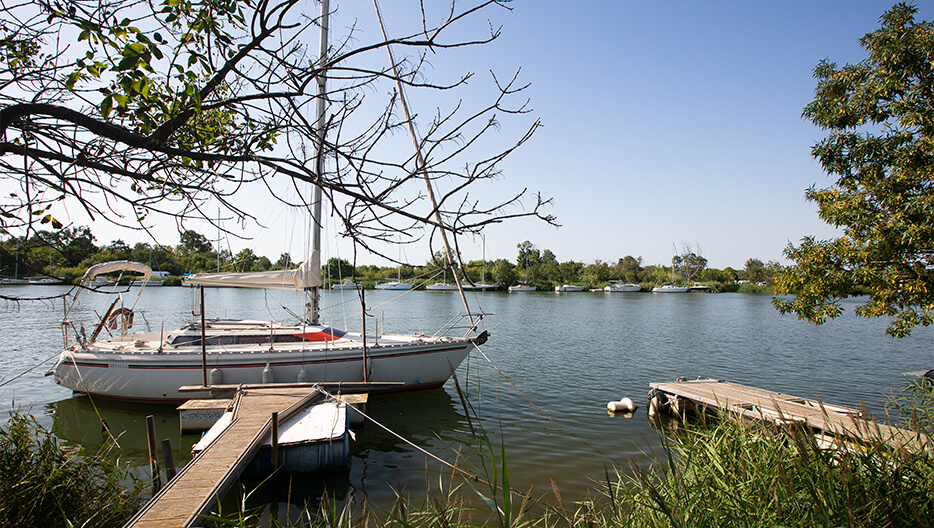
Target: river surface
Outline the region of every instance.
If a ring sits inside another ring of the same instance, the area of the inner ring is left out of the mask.
[[[704,376],[849,406],[865,404],[872,413],[883,414],[886,398],[905,383],[903,372],[934,369],[934,328],[917,328],[909,338],[896,340],[885,335],[886,320],[854,317],[855,300],[845,301],[845,316],[817,327],[775,312],[766,295],[731,294],[571,293],[468,293],[472,310],[487,313],[482,326],[492,338],[461,365],[456,374],[471,409],[466,410],[452,380],[442,389],[371,397],[366,413],[399,436],[371,424],[356,429],[351,470],[322,481],[335,496],[358,504],[364,500],[388,511],[398,490],[418,499],[450,482],[448,469],[428,457],[421,449],[472,472],[481,466],[470,427],[484,429],[498,457],[501,441],[505,444],[511,485],[549,500],[553,479],[566,502],[591,496],[609,466],[626,470],[630,460],[645,467],[662,456],[660,437],[644,413],[649,383]],[[145,415],[155,415],[158,437],[171,439],[179,466],[187,460],[196,435],[180,435],[174,408],[115,403],[74,396],[44,375],[61,345],[62,299],[51,301],[0,304],[0,400],[5,417],[11,409],[31,412],[65,442],[96,450],[103,440],[102,418],[117,437],[122,456],[142,468],[146,460]],[[379,325],[386,333],[433,332],[464,309],[457,293],[366,291],[368,331]],[[282,318],[282,305],[297,311],[302,304],[298,294],[234,289],[206,289],[207,317]],[[157,332],[164,321],[166,332],[188,321],[194,305],[187,288],[148,288],[137,309]],[[330,325],[357,331],[360,325],[359,302],[353,292],[325,292],[322,302]],[[83,294],[79,309],[70,317],[92,327],[93,312],[103,312],[111,300]],[[294,505],[320,493],[322,480],[305,478],[293,481],[289,499]],[[0,295],[32,297],[69,291],[66,286],[3,287]],[[633,417],[611,416],[606,410],[606,402],[630,396],[640,407]]]

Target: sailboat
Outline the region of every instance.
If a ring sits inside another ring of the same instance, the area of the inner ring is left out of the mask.
[[[28,280],[28,284],[33,285],[61,285],[65,282],[60,278],[53,276],[52,250],[51,245],[49,247],[49,277],[33,278]]]
[[[18,254],[19,245],[17,243],[14,259],[14,278],[5,277],[7,278],[0,278],[0,286],[26,285],[30,284],[27,278],[20,279],[18,275],[18,265],[19,261]]]
[[[397,268],[397,279],[394,281],[388,281],[379,283],[375,285],[375,289],[382,290],[411,290],[414,285],[410,282],[403,282],[401,278],[401,263]],[[400,250],[400,257],[401,255],[401,248]]]
[[[463,286],[464,291],[494,291],[499,289],[499,285],[485,283],[485,268],[486,264],[485,255],[485,237],[483,237],[482,266],[481,282],[472,285],[468,284]]]
[[[451,284],[447,283],[446,271],[445,269],[444,276],[444,282],[430,284],[425,286],[425,290],[432,291],[458,291],[458,286],[455,284]]]
[[[529,264],[529,260],[527,255],[525,268],[526,274],[526,278],[525,282],[519,282],[515,284],[508,287],[508,292],[515,292],[519,293],[524,292],[532,292],[537,291],[537,286],[528,283]]]
[[[688,286],[677,286],[674,282],[674,275],[675,259],[673,258],[671,273],[671,282],[663,284],[660,286],[655,286],[652,291],[654,293],[685,293],[689,291]],[[676,249],[673,247],[674,251],[676,255]]]
[[[112,399],[142,402],[176,402],[189,399],[192,395],[178,391],[180,387],[254,383],[369,382],[373,390],[407,390],[442,386],[474,347],[486,341],[486,332],[473,336],[479,318],[471,317],[465,336],[417,333],[402,335],[345,332],[319,323],[319,289],[322,285],[320,259],[321,237],[319,222],[313,221],[311,250],[306,260],[297,269],[244,273],[211,273],[188,276],[186,282],[193,285],[229,285],[247,288],[288,289],[306,292],[306,312],[290,321],[239,320],[222,318],[206,319],[202,293],[200,319],[166,333],[154,331],[133,332],[135,302],[126,302],[120,293],[89,335],[69,320],[70,308],[63,322],[65,346],[52,370],[56,383],[74,391]],[[135,262],[117,261],[90,267],[81,282],[91,282],[97,275],[116,272],[135,272],[146,282],[153,272],[147,265]],[[323,144],[325,88],[323,78],[319,82],[318,126],[319,144]],[[322,62],[327,53],[328,1],[322,1],[321,52]],[[320,217],[321,191],[316,187],[313,201],[313,217]],[[319,173],[324,171],[323,154],[319,152],[317,158]],[[101,338],[103,329],[114,332],[112,337]],[[72,308],[80,297],[81,288],[73,300]],[[454,320],[446,328],[457,327]]]

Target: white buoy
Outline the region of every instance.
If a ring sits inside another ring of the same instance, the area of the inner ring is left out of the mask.
[[[262,384],[269,384],[274,383],[274,377],[273,370],[269,362],[265,367],[262,372]]]
[[[302,366],[297,376],[297,382],[300,383],[305,383],[308,381],[308,377],[306,372],[304,366]]]
[[[607,403],[607,409],[614,412],[633,412],[638,408],[630,398],[623,398],[619,401],[615,401]]]

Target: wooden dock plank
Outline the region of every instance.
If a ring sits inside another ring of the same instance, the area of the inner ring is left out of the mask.
[[[234,484],[244,466],[250,462],[262,443],[269,436],[271,412],[278,412],[281,420],[285,420],[292,414],[308,405],[313,399],[322,397],[316,389],[306,386],[282,388],[252,388],[240,391],[234,402],[234,416],[229,427],[210,445],[196,457],[132,519],[127,523],[126,527],[149,528],[196,526],[202,524],[202,516],[216,505],[217,497],[221,497]]]
[[[717,380],[693,380],[663,383],[653,383],[649,385],[668,396],[669,400],[679,403],[685,401],[711,408],[736,414],[746,418],[780,424],[787,423],[802,423],[818,430],[865,441],[872,441],[880,439],[902,445],[930,445],[928,439],[920,437],[908,431],[877,422],[864,416],[857,410],[813,400]]]

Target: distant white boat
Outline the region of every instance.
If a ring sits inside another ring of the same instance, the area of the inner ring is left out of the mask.
[[[360,284],[354,282],[349,279],[346,279],[341,283],[331,285],[331,289],[338,290],[355,290],[361,288]]]
[[[444,283],[436,283],[429,285],[425,286],[425,289],[431,291],[457,291],[457,286],[452,284]]]
[[[21,285],[28,285],[29,283],[28,279],[9,278],[0,279],[0,286]]]
[[[388,282],[380,283],[375,285],[375,289],[382,290],[409,290],[413,287],[412,283],[396,281],[390,281]]]
[[[584,287],[581,286],[565,284],[565,285],[555,287],[555,292],[579,292],[584,290]]]
[[[493,284],[477,283],[479,284],[471,285],[467,284],[463,286],[463,291],[495,291],[499,289],[499,285]]]
[[[90,281],[90,287],[97,288],[111,286],[115,286],[115,281],[109,278],[102,276],[98,276]]]
[[[653,287],[652,293],[685,293],[690,289],[686,286],[677,286],[672,283],[667,283],[660,286]]]
[[[29,279],[28,282],[29,285],[61,285],[65,283],[62,279],[53,277],[47,277],[45,278],[39,278]]]
[[[508,290],[510,292],[532,292],[537,291],[537,286],[521,283],[509,287]]]
[[[131,286],[135,287],[139,287],[144,284],[148,287],[157,287],[164,286],[164,282],[161,280],[155,280],[145,281],[135,280],[131,282]]]
[[[642,287],[638,284],[617,282],[614,282],[609,285],[603,288],[605,292],[637,292],[641,291]]]

